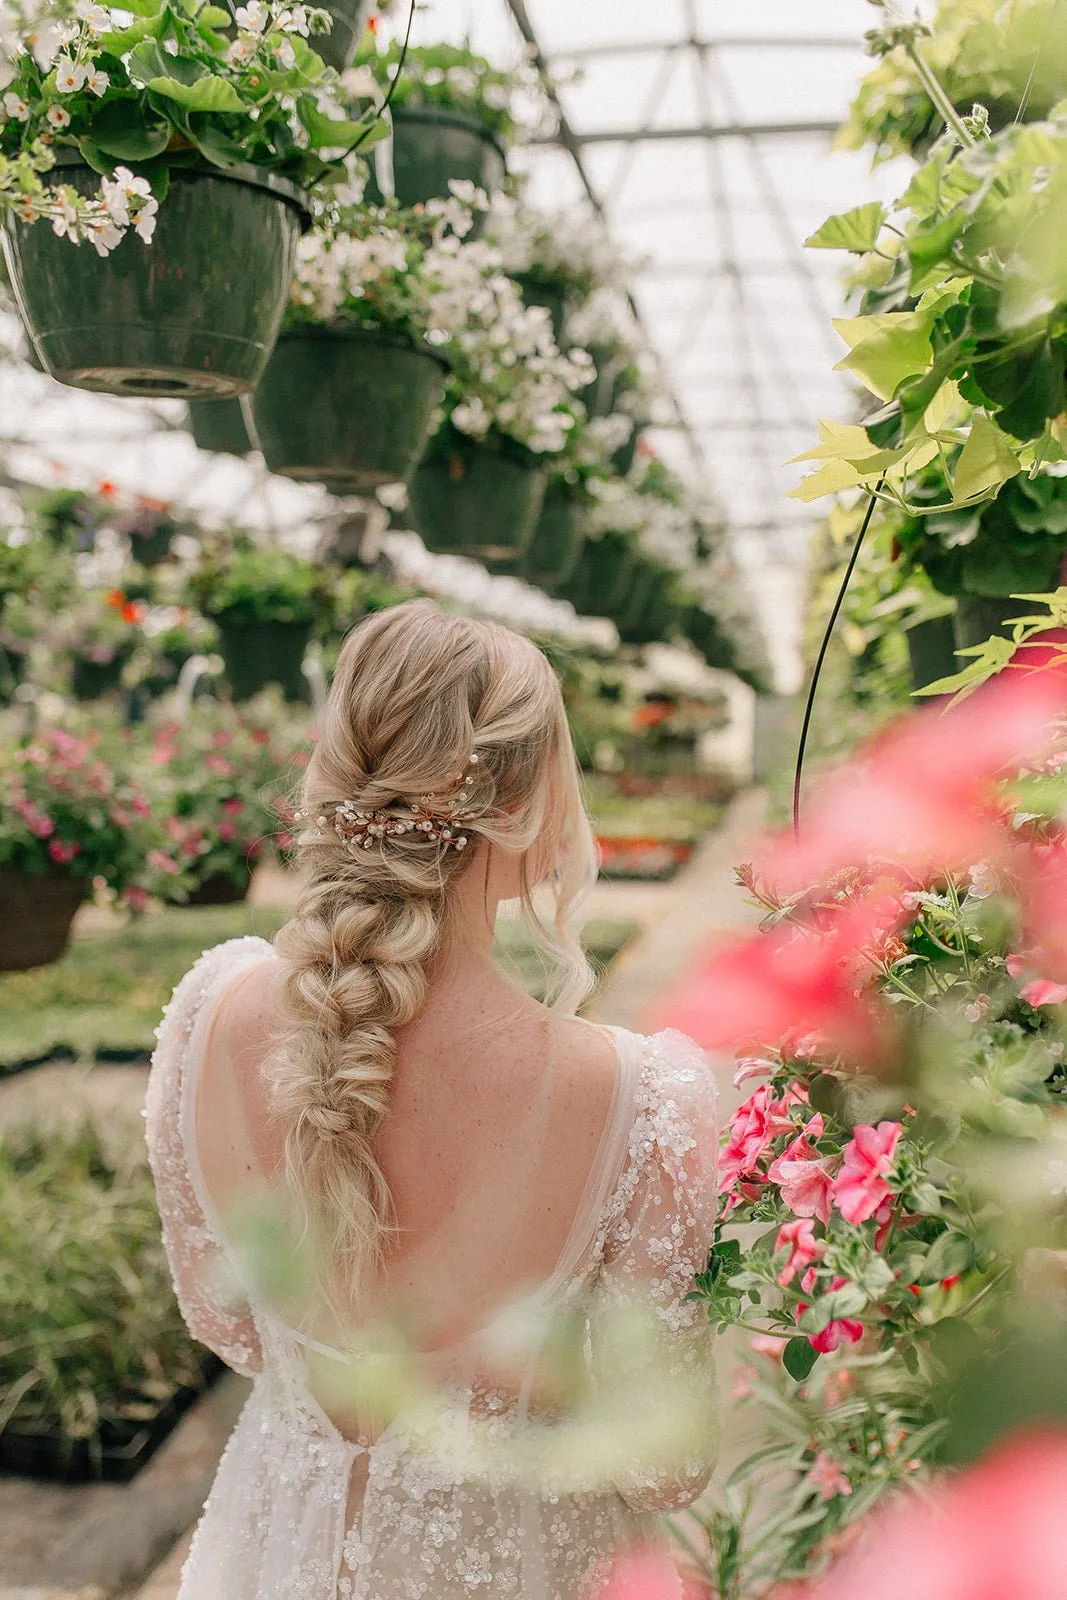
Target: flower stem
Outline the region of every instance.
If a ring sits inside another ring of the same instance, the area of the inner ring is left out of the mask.
[[[962,145],[973,148],[977,142],[960,117],[939,79],[922,57],[915,39],[911,40],[905,44],[905,52],[913,65],[923,87],[929,96],[936,110],[948,128],[954,132]]]

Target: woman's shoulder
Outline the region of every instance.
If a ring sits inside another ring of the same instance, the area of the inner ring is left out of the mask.
[[[178,983],[165,1007],[157,1038],[162,1039],[170,1023],[177,1020],[189,1031],[196,1016],[205,1004],[218,997],[230,981],[247,967],[274,958],[273,945],[259,936],[246,935],[229,939],[204,950]]]

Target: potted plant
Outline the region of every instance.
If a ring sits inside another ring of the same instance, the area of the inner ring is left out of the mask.
[[[464,331],[470,301],[483,294],[491,265],[484,249],[460,242],[471,226],[472,211],[454,198],[411,210],[350,204],[333,208],[301,243],[287,321],[253,401],[256,427],[268,467],[289,477],[322,482],[338,492],[368,494],[384,484],[408,481],[426,446],[444,390],[454,336]]]
[[[152,6],[149,0],[134,15],[86,3],[71,20],[51,20],[26,33],[11,58],[0,129],[5,256],[17,305],[43,368],[65,383],[120,394],[191,397],[248,393],[262,372],[284,312],[297,238],[310,217],[303,187],[340,168],[322,154],[374,139],[373,116],[362,123],[332,113],[327,70],[304,36],[326,18],[318,11],[255,0],[231,13],[199,0]]]
[[[154,729],[152,759],[169,800],[166,827],[169,848],[183,869],[183,878],[170,898],[176,903],[204,906],[237,903],[247,896],[255,866],[288,849],[292,841],[278,810],[291,775],[289,770],[302,734],[275,703],[266,702],[249,711],[225,704],[202,705],[182,723],[167,721]]]
[[[138,643],[131,657],[127,675],[131,687],[154,697],[176,689],[183,668],[193,656],[209,656],[218,646],[218,632],[213,623],[187,606],[151,603],[145,606],[140,626]]]
[[[620,417],[583,417],[584,406],[572,406],[573,422],[567,434],[565,449],[549,479],[540,515],[520,560],[519,574],[525,581],[553,593],[572,576],[581,557],[588,518],[596,500],[592,484],[610,475],[610,458],[620,439]]]
[[[407,47],[401,64],[401,47],[395,42],[380,50],[371,35],[357,59],[356,71],[342,79],[361,95],[375,84],[380,94],[392,91],[390,103],[391,135],[375,152],[375,170],[388,169],[387,187],[401,207],[417,206],[435,198],[447,199],[454,181],[472,185],[489,195],[500,188],[506,174],[506,149],[518,129],[513,104],[517,90],[528,86],[535,76],[528,68],[502,72],[477,53],[447,44]],[[385,197],[376,176],[371,179],[370,197],[380,201]]]
[[[301,667],[314,627],[332,615],[333,603],[329,579],[320,567],[281,548],[258,546],[245,534],[209,550],[189,580],[189,596],[216,626],[230,690],[236,700],[248,700],[269,683],[277,683],[288,700],[307,700],[307,683]]]
[[[589,298],[594,289],[620,284],[625,267],[601,220],[574,210],[554,215],[537,212],[507,194],[494,196],[486,226],[486,237],[500,250],[504,268],[519,283],[525,304],[548,309],[557,345],[563,342],[568,315]]]
[[[512,281],[497,270],[484,276],[481,293],[469,300],[462,333],[451,346],[453,366],[446,389],[443,420],[410,484],[410,503],[415,526],[429,548],[517,564],[534,531],[544,497],[547,469],[563,449],[575,419],[570,401],[590,377],[590,361],[583,350],[561,354],[554,343],[544,310],[524,306]],[[480,241],[470,250],[489,251]]]
[[[70,690],[76,700],[95,700],[121,688],[124,667],[131,660],[139,642],[141,625],[147,609],[143,600],[133,598],[123,589],[83,590],[81,595],[58,621],[52,642],[66,651],[69,658]]]
[[[66,946],[74,914],[98,879],[116,893],[144,892],[159,883],[159,864],[154,854],[163,838],[157,814],[143,784],[128,777],[130,752],[116,740],[105,746],[99,734],[89,740],[52,727],[31,735],[6,739],[0,749],[0,970],[22,970],[57,960]]]

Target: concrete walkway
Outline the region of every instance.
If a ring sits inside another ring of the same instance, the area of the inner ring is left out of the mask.
[[[0,1600],[174,1600],[189,1539],[188,1526],[202,1502],[243,1388],[239,1379],[225,1382],[187,1416],[133,1485],[69,1489],[0,1478]],[[734,927],[750,925],[756,917],[733,880],[733,867],[749,857],[765,811],[763,791],[747,791],[733,802],[721,828],[707,839],[681,874],[668,884],[601,883],[596,888],[588,911],[592,917],[639,921],[643,931],[618,957],[590,1011],[597,1019],[639,1029],[647,1025],[659,997],[702,947]],[[61,1078],[44,1085],[52,1096],[72,1087],[75,1071],[83,1092],[94,1077],[105,1100],[126,1100],[134,1077],[144,1079],[136,1069],[56,1069]],[[293,888],[279,875],[256,880],[254,899],[259,904],[288,904]],[[0,1120],[31,1092],[12,1083],[0,1098]],[[725,1066],[721,1090],[727,1108],[737,1100]],[[155,1557],[158,1563],[146,1581],[136,1581]]]

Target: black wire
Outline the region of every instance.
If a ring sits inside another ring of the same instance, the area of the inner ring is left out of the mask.
[[[865,537],[870,525],[879,492],[884,482],[884,477],[870,493],[867,508],[827,624],[812,674],[799,741],[794,777],[792,814],[794,838],[799,838],[800,800],[804,758],[817,688],[828,647]]]
[[[409,13],[403,42],[395,73],[384,101],[377,111],[375,119],[340,159],[344,160],[360,148],[389,108],[405,66],[412,30],[417,0],[410,0]]]

